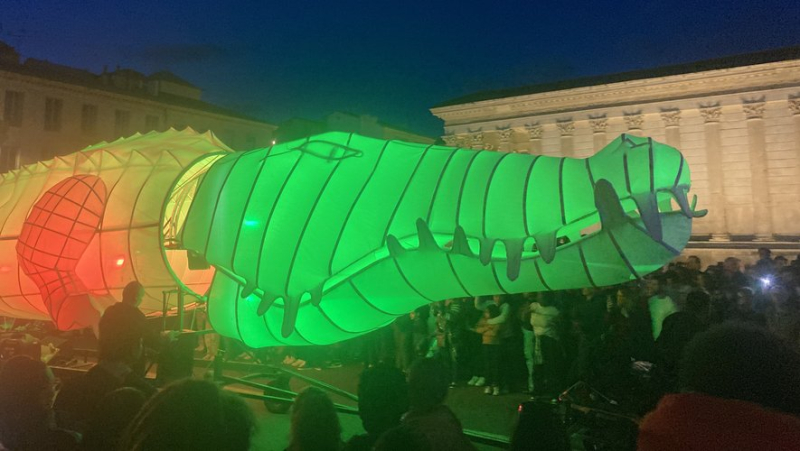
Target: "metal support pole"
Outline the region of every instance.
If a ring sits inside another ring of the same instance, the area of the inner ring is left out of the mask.
[[[184,291],[179,288],[178,291],[178,306],[177,304],[178,325],[177,330],[181,332],[184,328]]]
[[[164,331],[166,330],[167,322],[168,300],[169,295],[169,291],[162,291],[162,325],[161,330]]]

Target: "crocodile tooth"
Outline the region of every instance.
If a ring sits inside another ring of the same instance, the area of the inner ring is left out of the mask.
[[[320,303],[322,299],[323,289],[323,284],[320,284],[312,290],[310,292],[311,298],[311,302],[313,306],[318,306]]]
[[[263,316],[267,312],[277,298],[277,296],[265,293],[262,299],[257,308],[257,316]]]
[[[419,240],[419,250],[438,250],[439,248],[430,229],[425,221],[421,219],[417,219],[416,224]]]
[[[388,235],[386,239],[386,243],[389,253],[391,257],[396,258],[405,253],[405,249],[402,246],[397,238],[393,235]]]
[[[627,216],[624,211],[613,185],[608,181],[604,179],[600,179],[595,183],[594,194],[595,205],[601,220],[602,228],[612,228],[624,224],[627,220]]]
[[[688,202],[687,195],[683,188],[679,187],[674,187],[671,191],[682,213],[688,218],[692,218],[693,216],[691,207]]]
[[[281,331],[283,338],[288,338],[292,333],[294,331],[299,309],[300,299],[298,298],[291,297],[287,295],[284,299],[284,313]]]
[[[703,217],[707,215],[708,211],[707,209],[697,210],[696,211],[697,199],[697,195],[693,195],[692,201],[691,204],[691,209],[695,218]]]
[[[474,257],[474,255],[470,248],[465,231],[461,226],[457,226],[455,230],[453,239],[452,244],[451,253],[463,255],[469,257]]]
[[[511,239],[503,241],[506,249],[507,259],[507,278],[512,281],[516,280],[519,276],[521,262],[521,258],[523,250],[524,239]]]
[[[632,197],[636,204],[645,227],[652,238],[658,241],[662,241],[663,233],[659,213],[656,193],[648,192],[649,193],[633,194]]]
[[[253,282],[247,281],[244,286],[240,294],[241,298],[246,298],[250,296],[254,292],[257,287],[255,283]]]
[[[548,264],[552,262],[555,256],[557,244],[557,233],[555,230],[550,232],[545,232],[534,234],[534,237],[538,251],[542,259]]]
[[[489,264],[491,261],[493,249],[496,241],[497,240],[485,237],[480,239],[480,256],[479,254],[480,261],[484,266]]]

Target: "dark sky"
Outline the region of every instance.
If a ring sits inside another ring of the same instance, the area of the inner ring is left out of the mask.
[[[0,0],[0,39],[15,47],[22,55],[100,72],[104,65],[128,67],[147,73],[167,69],[204,89],[204,99],[275,123],[293,117],[319,118],[335,110],[374,115],[383,121],[420,133],[439,136],[443,126],[427,109],[440,102],[474,92],[652,67],[800,44],[800,3],[796,0],[672,0],[623,0],[607,2],[589,0],[477,2],[449,0],[361,1],[229,1],[113,0]]]

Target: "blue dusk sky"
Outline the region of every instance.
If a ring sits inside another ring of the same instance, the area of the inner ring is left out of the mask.
[[[99,72],[106,66],[131,68],[148,74],[166,69],[204,89],[204,100],[276,123],[293,117],[320,118],[335,110],[374,115],[384,122],[434,137],[442,134],[442,122],[429,113],[430,106],[475,92],[649,68],[800,44],[800,4],[795,0],[732,1],[718,2],[708,0],[537,1],[476,2],[447,0],[365,1],[227,1],[3,0],[0,9],[0,38],[26,56]]]

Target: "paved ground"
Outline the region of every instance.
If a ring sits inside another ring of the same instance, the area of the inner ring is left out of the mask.
[[[450,390],[447,403],[456,413],[465,428],[505,436],[509,436],[513,427],[519,402],[529,399],[525,394],[512,394],[494,397],[483,394],[482,388],[460,386]],[[247,400],[257,417],[259,429],[254,440],[253,451],[283,451],[288,444],[289,426],[289,414],[276,414],[268,412],[262,402],[255,400]],[[348,365],[340,368],[319,371],[313,370],[302,371],[301,375],[311,377],[353,393],[357,392],[358,376],[362,368],[360,365]],[[339,414],[345,440],[353,435],[363,433],[360,420],[357,415]],[[291,384],[292,391],[300,391],[309,384],[293,378]],[[341,404],[355,406],[354,401],[335,395],[333,401]],[[230,386],[230,389],[257,393],[251,389],[239,386]],[[237,371],[230,371],[225,374],[236,375]],[[479,447],[486,450],[495,449],[491,447]]]

